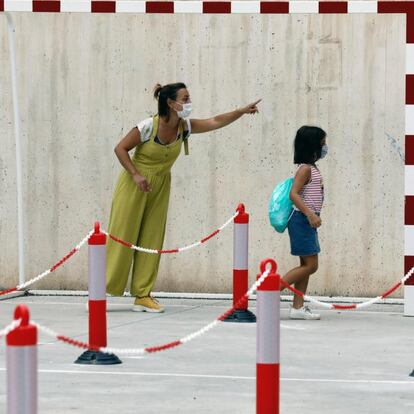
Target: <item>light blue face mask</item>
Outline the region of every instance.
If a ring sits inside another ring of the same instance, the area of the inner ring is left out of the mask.
[[[328,144],[327,146],[326,144],[322,146],[321,153],[321,157],[319,158],[323,159],[328,153]]]
[[[184,108],[180,111],[177,111],[177,114],[179,117],[184,119],[189,117],[192,111],[192,103],[190,102],[188,103],[180,103],[180,105]]]

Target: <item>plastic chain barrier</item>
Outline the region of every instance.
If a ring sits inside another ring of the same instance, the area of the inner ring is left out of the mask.
[[[70,258],[81,249],[82,246],[88,241],[94,231],[92,229],[85,238],[66,255],[50,268],[37,276],[26,282],[13,288],[1,291],[0,292],[0,296],[6,295],[14,292],[22,290],[36,282],[42,279],[53,272],[62,265]]]
[[[157,346],[132,349],[122,348],[99,347],[80,341],[61,335],[54,331],[33,321],[32,322],[38,329],[47,335],[70,345],[84,349],[111,354],[126,355],[139,355],[167,350],[189,342],[211,330],[221,322],[239,306],[238,302],[236,305],[229,309],[212,322],[206,325],[197,331],[190,334],[178,340]],[[265,271],[240,300],[241,301],[246,300],[263,282],[270,273],[270,269]]]
[[[7,336],[7,335],[18,327],[20,326],[21,320],[22,319],[16,319],[18,320],[13,320],[10,324],[5,327],[4,329],[0,330],[0,338]]]
[[[232,222],[240,213],[238,210],[233,216],[226,221],[223,225],[213,232],[201,240],[190,245],[185,246],[180,248],[172,249],[166,249],[162,250],[150,249],[134,245],[102,230],[101,231],[109,237],[116,242],[134,250],[147,253],[154,254],[166,254],[177,253],[192,249],[201,245],[207,241],[215,236]]]
[[[361,309],[369,306],[377,302],[382,299],[384,299],[390,295],[401,286],[413,275],[414,271],[414,267],[412,267],[410,271],[398,282],[392,287],[380,296],[373,298],[368,301],[356,304],[345,305],[333,304],[322,302],[310,296],[304,294],[288,284],[282,279],[280,280],[281,284],[297,295],[302,297],[308,301],[329,309],[344,310]]]
[[[240,213],[239,209],[235,214],[220,227],[209,235],[199,241],[188,246],[176,249],[164,250],[154,250],[132,245],[131,243],[124,241],[102,230],[101,231],[116,242],[133,249],[143,252],[155,254],[176,253],[192,249],[204,243],[215,236],[232,222]],[[13,288],[0,291],[0,296],[10,294],[17,291],[22,290],[50,274],[62,265],[78,251],[89,239],[95,230],[91,230],[85,238],[65,256],[49,269],[28,281]]]

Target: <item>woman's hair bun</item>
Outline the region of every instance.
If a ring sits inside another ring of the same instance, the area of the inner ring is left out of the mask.
[[[161,84],[157,83],[154,88],[154,98],[158,100],[161,89],[163,88]]]

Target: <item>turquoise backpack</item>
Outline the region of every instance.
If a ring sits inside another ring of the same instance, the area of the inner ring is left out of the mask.
[[[269,205],[268,209],[270,224],[274,227],[277,232],[282,233],[284,232],[287,226],[293,210],[293,204],[291,201],[289,196],[293,182],[293,178],[291,177],[279,183],[275,188],[273,192],[269,201]]]

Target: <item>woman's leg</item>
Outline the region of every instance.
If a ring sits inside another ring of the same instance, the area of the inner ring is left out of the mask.
[[[125,171],[120,177],[113,197],[108,232],[113,235],[132,244],[136,244],[139,232],[147,198],[147,194],[140,191],[135,183]],[[122,296],[125,290],[133,257],[133,250],[118,243],[108,237],[107,244],[106,271],[106,289],[108,293],[118,296]]]
[[[153,177],[151,181],[152,190],[148,197],[147,203],[143,217],[138,242],[139,245],[152,249],[162,249],[164,239],[168,208],[170,189],[170,179],[168,175],[164,177]],[[131,295],[137,297],[145,297],[150,295],[157,277],[161,255],[157,254],[151,254],[139,252],[135,252],[132,274],[131,289]]]

